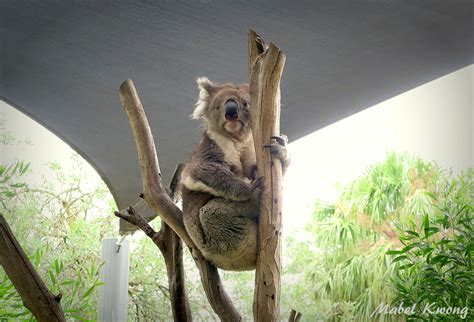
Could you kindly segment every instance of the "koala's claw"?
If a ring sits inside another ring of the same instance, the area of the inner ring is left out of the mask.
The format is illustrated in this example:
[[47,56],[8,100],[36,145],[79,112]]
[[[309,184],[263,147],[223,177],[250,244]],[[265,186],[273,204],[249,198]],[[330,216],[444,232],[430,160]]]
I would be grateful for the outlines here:
[[273,143],[264,146],[265,148],[269,148],[272,155],[276,157],[281,160],[282,163],[286,163],[286,162],[288,158],[288,153],[286,147],[286,146],[281,145],[278,143]]
[[282,134],[279,136],[273,136],[270,138],[276,140],[277,143],[283,146],[286,146],[288,143],[288,137],[286,135]]
[[261,192],[263,189],[263,177],[259,177],[254,180],[253,180],[251,184],[252,184],[252,191],[255,192]]
[[282,135],[278,136],[272,136],[272,138],[277,142],[265,145],[264,144],[264,148],[269,148],[272,155],[273,155],[281,161],[284,168],[285,168],[289,165],[290,161],[289,155],[287,151],[287,147],[288,139],[286,135]]

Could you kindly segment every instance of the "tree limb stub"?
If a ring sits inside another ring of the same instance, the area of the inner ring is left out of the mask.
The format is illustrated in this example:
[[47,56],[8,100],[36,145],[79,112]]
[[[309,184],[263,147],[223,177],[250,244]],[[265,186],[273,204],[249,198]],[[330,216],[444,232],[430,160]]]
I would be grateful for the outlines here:
[[66,321],[62,308],[59,302],[60,297],[54,297],[46,286],[19,244],[4,217],[0,213],[0,263],[20,295],[24,304],[39,321],[51,322],[58,321]]
[[293,308],[290,313],[290,316],[288,322],[299,322],[302,316],[302,314],[301,313],[296,311]]
[[[241,321],[242,317],[233,304],[223,287],[217,268],[205,259],[185,230],[182,211],[174,203],[164,188],[162,183],[158,159],[152,134],[143,108],[132,80],[127,80],[120,86],[119,93],[122,104],[127,114],[132,130],[137,148],[138,157],[143,184],[144,199],[147,203],[161,218],[184,242],[190,249],[192,256],[199,271],[204,290],[212,308],[222,321]],[[116,211],[117,216],[139,227],[157,244],[160,235],[154,231],[143,216],[137,213],[131,214],[122,214]]]
[[272,43],[267,47],[261,37],[250,29],[249,37],[250,104],[252,107],[251,111],[252,127],[259,176],[264,176],[264,189],[261,195],[258,231],[258,252],[255,279],[254,308],[254,321],[279,321],[279,311],[281,275],[281,240],[282,218],[282,166],[280,160],[272,157],[271,153],[264,146],[271,143],[272,137],[280,135],[280,81],[286,57],[283,52]]

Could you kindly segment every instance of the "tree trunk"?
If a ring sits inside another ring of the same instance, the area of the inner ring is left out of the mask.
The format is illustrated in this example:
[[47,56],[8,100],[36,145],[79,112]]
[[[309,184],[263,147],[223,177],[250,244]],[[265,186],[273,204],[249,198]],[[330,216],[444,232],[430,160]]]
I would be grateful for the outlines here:
[[249,34],[250,104],[251,108],[252,130],[255,147],[258,173],[264,178],[264,187],[260,200],[260,208],[258,228],[258,252],[255,279],[254,306],[254,321],[280,321],[279,315],[281,268],[282,193],[282,166],[280,160],[273,157],[265,145],[272,143],[272,137],[280,135],[280,81],[286,56],[272,43],[267,47],[261,37],[250,29]]
[[28,308],[38,321],[43,322],[66,321],[61,305],[59,303],[59,298],[55,298],[48,289],[22,249],[2,214],[0,214],[0,263],[23,300],[23,304]]

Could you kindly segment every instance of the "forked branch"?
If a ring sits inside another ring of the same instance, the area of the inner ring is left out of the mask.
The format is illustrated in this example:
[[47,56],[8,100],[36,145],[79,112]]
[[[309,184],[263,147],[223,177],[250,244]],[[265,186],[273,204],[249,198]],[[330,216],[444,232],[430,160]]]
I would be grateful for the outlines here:
[[[223,287],[216,267],[205,259],[187,233],[184,226],[182,212],[175,204],[166,191],[162,184],[159,164],[154,141],[144,110],[132,80],[126,80],[121,86],[119,92],[122,104],[127,114],[135,140],[143,183],[143,191],[144,199],[147,203],[161,218],[184,242],[190,249],[194,260],[199,270],[203,287],[210,304],[213,309],[222,321],[238,321],[242,319]],[[115,213],[121,218],[136,225],[155,241],[159,239],[159,234],[153,231],[145,219],[139,214],[125,214]]]
[[[157,245],[161,252],[165,261],[167,271],[169,296],[171,303],[172,313],[175,321],[192,321],[192,314],[188,297],[185,285],[185,277],[183,261],[183,253],[182,242],[178,235],[162,220],[160,231],[157,232],[149,225],[147,220],[136,212],[132,207],[129,207],[126,214],[115,211],[116,216],[128,221],[141,229]],[[176,191],[177,190],[184,164],[179,164],[176,169],[169,187],[169,194],[171,199],[175,201]]]

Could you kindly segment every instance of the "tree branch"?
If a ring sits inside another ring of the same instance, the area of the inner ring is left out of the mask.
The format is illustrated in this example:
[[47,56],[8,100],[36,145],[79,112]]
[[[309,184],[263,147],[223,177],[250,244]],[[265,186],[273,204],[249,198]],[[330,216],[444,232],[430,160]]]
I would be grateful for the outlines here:
[[59,297],[54,297],[46,286],[26,255],[16,239],[7,222],[2,214],[0,214],[0,263],[6,272],[22,299],[24,304],[39,321],[66,321],[61,305],[59,303]]
[[169,197],[161,181],[161,174],[152,133],[143,108],[132,80],[126,80],[120,87],[119,92],[122,104],[127,114],[129,120],[136,144],[143,186],[144,199],[147,203],[180,237],[187,245],[194,245],[191,239],[185,230],[181,211],[172,201]]
[[273,157],[269,151],[263,147],[271,143],[272,137],[280,135],[279,125],[280,121],[280,81],[285,61],[285,54],[272,43],[267,47],[261,37],[250,29],[249,37],[250,103],[251,107],[252,131],[254,140],[257,163],[257,171],[264,179],[264,189],[261,195],[258,231],[258,252],[256,268],[254,302],[254,321],[280,321],[279,312],[281,273],[281,239],[282,217],[282,166],[280,160]]
[[[193,258],[199,270],[203,287],[211,306],[222,321],[241,321],[241,316],[223,288],[217,268],[205,259],[185,230],[182,211],[172,201],[162,183],[158,159],[152,134],[143,108],[132,80],[126,80],[120,87],[119,92],[122,104],[127,114],[135,140],[143,183],[143,189],[144,199],[147,203],[161,218],[185,243],[190,249]],[[146,219],[132,211],[127,214],[116,213],[117,216],[140,227],[158,246],[160,235],[151,228]]]
[[[185,285],[185,275],[183,261],[183,253],[182,242],[178,235],[162,220],[157,244],[164,257],[167,270],[170,298],[173,316],[175,321],[192,321],[192,315],[188,296]],[[174,202],[176,199],[177,191],[183,169],[185,165],[180,163],[176,168],[176,169],[170,184],[170,197]]]

